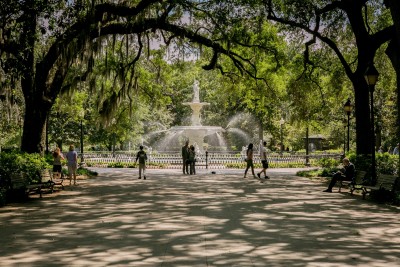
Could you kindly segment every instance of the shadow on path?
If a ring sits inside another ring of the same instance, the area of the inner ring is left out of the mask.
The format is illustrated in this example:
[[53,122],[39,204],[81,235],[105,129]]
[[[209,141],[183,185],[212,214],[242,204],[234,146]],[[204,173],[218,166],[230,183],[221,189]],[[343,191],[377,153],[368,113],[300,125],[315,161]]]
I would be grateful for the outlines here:
[[11,204],[0,209],[0,222],[1,236],[0,258],[1,266],[312,266],[400,266],[400,238],[399,209],[366,201],[357,196],[352,197],[345,193],[323,194],[324,185],[276,169],[270,175],[271,179],[262,183],[252,178],[243,179],[241,171],[220,171],[215,174],[203,173],[193,176],[185,176],[176,171],[149,170],[149,180],[138,180],[136,170],[127,169],[97,169],[99,177],[82,181],[78,187],[69,187],[63,191],[24,203]]

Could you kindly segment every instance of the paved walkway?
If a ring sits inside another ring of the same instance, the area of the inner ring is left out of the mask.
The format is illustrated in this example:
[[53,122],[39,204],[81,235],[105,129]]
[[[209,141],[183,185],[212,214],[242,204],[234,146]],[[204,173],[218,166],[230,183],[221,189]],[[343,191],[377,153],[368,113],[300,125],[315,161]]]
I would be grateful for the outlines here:
[[184,176],[177,170],[148,170],[148,180],[137,180],[137,169],[97,169],[99,177],[79,181],[80,185],[46,196],[42,199],[33,199],[27,203],[17,203],[0,208],[0,266],[156,266],[169,267],[186,266],[395,266],[400,266],[400,239],[399,208],[376,204],[345,193],[321,193],[325,185],[305,178],[295,177],[292,169],[274,169],[269,172],[271,179],[263,183],[251,178],[243,179],[241,170],[216,170],[216,174],[201,169],[197,176]]

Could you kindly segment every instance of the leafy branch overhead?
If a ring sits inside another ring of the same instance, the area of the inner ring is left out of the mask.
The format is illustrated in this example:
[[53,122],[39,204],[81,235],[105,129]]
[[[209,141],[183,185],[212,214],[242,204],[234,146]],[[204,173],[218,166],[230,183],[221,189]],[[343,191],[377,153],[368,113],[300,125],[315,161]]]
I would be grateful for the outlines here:
[[[266,51],[273,46],[252,43],[246,34],[235,34],[236,28],[249,29],[259,27],[256,20],[252,20],[248,16],[251,6],[242,3],[239,9],[237,1],[165,1],[153,0],[139,1],[135,0],[118,2],[90,1],[50,1],[44,2],[36,0],[23,1],[11,0],[0,4],[0,61],[2,90],[10,90],[17,85],[21,87],[25,100],[26,114],[23,127],[22,150],[29,152],[43,151],[43,131],[46,119],[54,103],[61,93],[73,92],[81,82],[88,81],[91,86],[103,88],[94,76],[94,67],[103,60],[108,76],[113,75],[113,84],[121,89],[108,95],[110,99],[103,99],[99,110],[108,115],[113,111],[113,107],[123,97],[131,98],[130,91],[140,88],[135,67],[143,56],[150,58],[152,46],[168,45],[170,49],[183,49],[189,47],[200,52],[206,48],[213,51],[204,70],[218,69],[224,73],[232,73],[232,70],[225,70],[221,61],[222,56],[228,58],[239,74],[263,80],[257,73],[254,54],[249,53],[245,56],[239,52],[241,47],[250,49],[264,46]],[[110,56],[106,50],[111,48],[118,55],[119,63],[108,70],[107,66]]]

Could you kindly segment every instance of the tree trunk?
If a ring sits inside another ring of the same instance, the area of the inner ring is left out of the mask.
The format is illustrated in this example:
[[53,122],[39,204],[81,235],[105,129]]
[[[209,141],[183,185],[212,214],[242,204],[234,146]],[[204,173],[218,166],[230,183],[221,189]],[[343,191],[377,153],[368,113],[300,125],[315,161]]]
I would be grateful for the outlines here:
[[[28,96],[25,95],[25,116],[23,128],[23,133],[21,143],[21,151],[29,153],[39,153],[42,155],[44,154],[45,146],[45,138],[46,120],[51,108],[51,103],[44,101],[41,97],[39,98],[36,93],[33,92]],[[30,88],[33,89],[34,85]]]
[[363,155],[371,154],[373,148],[372,143],[372,130],[370,122],[369,92],[369,89],[364,77],[364,72],[361,71],[363,68],[361,63],[358,68],[360,71],[355,72],[351,79],[354,88],[355,96],[355,115],[356,123],[355,121],[356,129],[356,153],[359,154],[365,154]]

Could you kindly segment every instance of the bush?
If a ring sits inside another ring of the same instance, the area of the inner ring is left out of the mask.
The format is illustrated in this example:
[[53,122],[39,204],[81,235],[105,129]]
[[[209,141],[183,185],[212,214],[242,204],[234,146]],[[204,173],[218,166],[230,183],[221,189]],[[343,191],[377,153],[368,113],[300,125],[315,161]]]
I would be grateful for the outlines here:
[[[392,175],[397,173],[397,168],[399,160],[399,155],[392,155],[388,153],[378,153],[375,155],[376,163],[376,169],[377,173],[388,174]],[[355,164],[356,170],[363,170],[371,173],[371,169],[372,163],[371,156],[367,155],[357,155],[354,153],[350,153],[347,157]]]
[[321,171],[317,169],[312,169],[314,170],[301,171],[297,172],[296,175],[302,177],[306,177],[310,178],[315,177],[319,177]]
[[20,200],[23,195],[25,194],[21,194],[21,190],[11,190],[11,183],[10,178],[11,174],[16,173],[21,173],[25,174],[27,179],[26,184],[32,184],[41,182],[40,179],[40,171],[50,167],[45,158],[37,154],[31,154],[16,152],[1,152],[0,155],[0,206],[11,200]]
[[37,154],[32,154],[15,152],[9,153],[2,152],[0,155],[0,175],[3,179],[9,177],[11,173],[20,172],[25,173],[29,184],[36,183],[40,182],[40,178],[39,174],[41,170],[45,169],[50,167],[48,163],[46,162],[45,158]]
[[325,168],[323,169],[317,170],[317,169],[302,171],[297,172],[296,174],[297,176],[306,177],[331,177],[333,172],[335,172],[339,169],[335,168]]
[[386,174],[390,174],[392,175],[397,173],[397,169],[398,163],[399,158],[398,155],[392,155],[388,153],[377,153],[376,156],[377,172],[379,173]]
[[317,164],[323,168],[333,168],[339,165],[340,163],[337,159],[329,158],[320,158],[322,159],[318,159]]
[[82,167],[79,167],[77,170],[77,175],[95,176],[99,175],[98,174],[97,172],[93,171],[90,170]]
[[111,162],[113,163],[108,163],[107,167],[110,168],[123,168],[125,167],[123,163],[121,162]]

